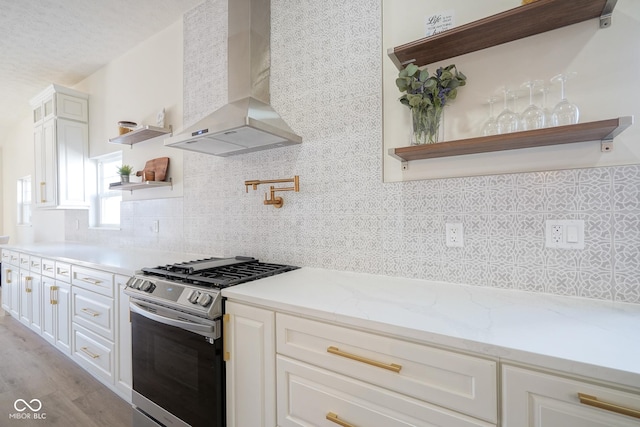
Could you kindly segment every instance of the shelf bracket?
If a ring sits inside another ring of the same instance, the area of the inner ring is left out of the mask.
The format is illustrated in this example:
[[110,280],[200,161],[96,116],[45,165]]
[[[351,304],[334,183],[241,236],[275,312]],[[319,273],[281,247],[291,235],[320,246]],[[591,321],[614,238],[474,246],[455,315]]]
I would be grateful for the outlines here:
[[601,152],[608,152],[613,151],[613,139],[605,139],[601,140]]
[[611,17],[616,4],[618,0],[607,0],[600,16],[599,20],[599,24],[600,28],[607,28],[611,26]]
[[409,168],[409,166],[408,161],[402,161],[401,164],[401,168],[403,171],[407,171]]

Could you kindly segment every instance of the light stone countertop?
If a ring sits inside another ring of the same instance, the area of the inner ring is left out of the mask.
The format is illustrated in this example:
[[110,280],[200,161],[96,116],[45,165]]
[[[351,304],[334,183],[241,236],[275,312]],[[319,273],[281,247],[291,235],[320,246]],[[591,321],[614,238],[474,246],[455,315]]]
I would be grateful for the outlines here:
[[38,243],[22,245],[0,245],[0,247],[44,258],[48,258],[93,268],[105,270],[116,273],[130,276],[143,267],[152,267],[214,256],[190,253],[148,250],[135,248],[112,248],[80,243],[62,242],[60,243]]
[[[640,305],[508,290],[313,268],[304,268],[225,289],[222,294],[229,299],[381,333],[508,361],[529,364],[623,385],[640,388]],[[140,268],[202,258],[215,255],[157,251],[129,248],[117,249],[86,244],[65,242],[24,245],[0,245],[4,248],[43,257],[132,276]]]
[[375,331],[379,333],[433,344],[512,362],[528,364],[633,387],[640,389],[640,305],[473,286],[310,268],[301,269],[224,289],[222,294],[230,300],[249,303],[281,311]]

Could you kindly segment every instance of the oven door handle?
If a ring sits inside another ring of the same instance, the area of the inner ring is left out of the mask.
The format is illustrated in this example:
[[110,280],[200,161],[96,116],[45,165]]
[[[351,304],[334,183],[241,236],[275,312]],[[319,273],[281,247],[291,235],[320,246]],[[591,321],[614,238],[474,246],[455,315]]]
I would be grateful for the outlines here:
[[163,324],[180,328],[192,332],[205,336],[214,336],[215,330],[215,324],[208,325],[204,324],[199,324],[191,322],[168,318],[164,316],[149,312],[141,305],[132,301],[130,303],[130,311],[138,314],[149,319]]

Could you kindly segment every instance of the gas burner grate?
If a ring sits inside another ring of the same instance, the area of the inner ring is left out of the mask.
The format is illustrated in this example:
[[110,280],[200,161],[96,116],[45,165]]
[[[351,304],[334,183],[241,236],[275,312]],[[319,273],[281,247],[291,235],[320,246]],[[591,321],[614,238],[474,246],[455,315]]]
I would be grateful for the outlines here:
[[[158,276],[170,280],[196,285],[219,288],[223,288],[294,270],[299,267],[286,265],[263,263],[253,258],[242,257],[224,259],[211,258],[184,263],[161,266],[153,268],[143,268],[142,272],[146,275]],[[211,268],[201,268],[206,265],[211,265]]]

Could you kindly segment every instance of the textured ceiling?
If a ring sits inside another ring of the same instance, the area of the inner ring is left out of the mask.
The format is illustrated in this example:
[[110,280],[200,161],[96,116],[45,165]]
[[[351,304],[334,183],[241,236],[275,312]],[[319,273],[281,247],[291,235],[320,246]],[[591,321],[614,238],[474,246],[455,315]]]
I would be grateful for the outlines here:
[[0,0],[0,138],[15,121],[24,118],[29,111],[29,100],[48,85],[54,83],[66,86],[74,85],[126,51],[180,19],[184,13],[204,0]]

